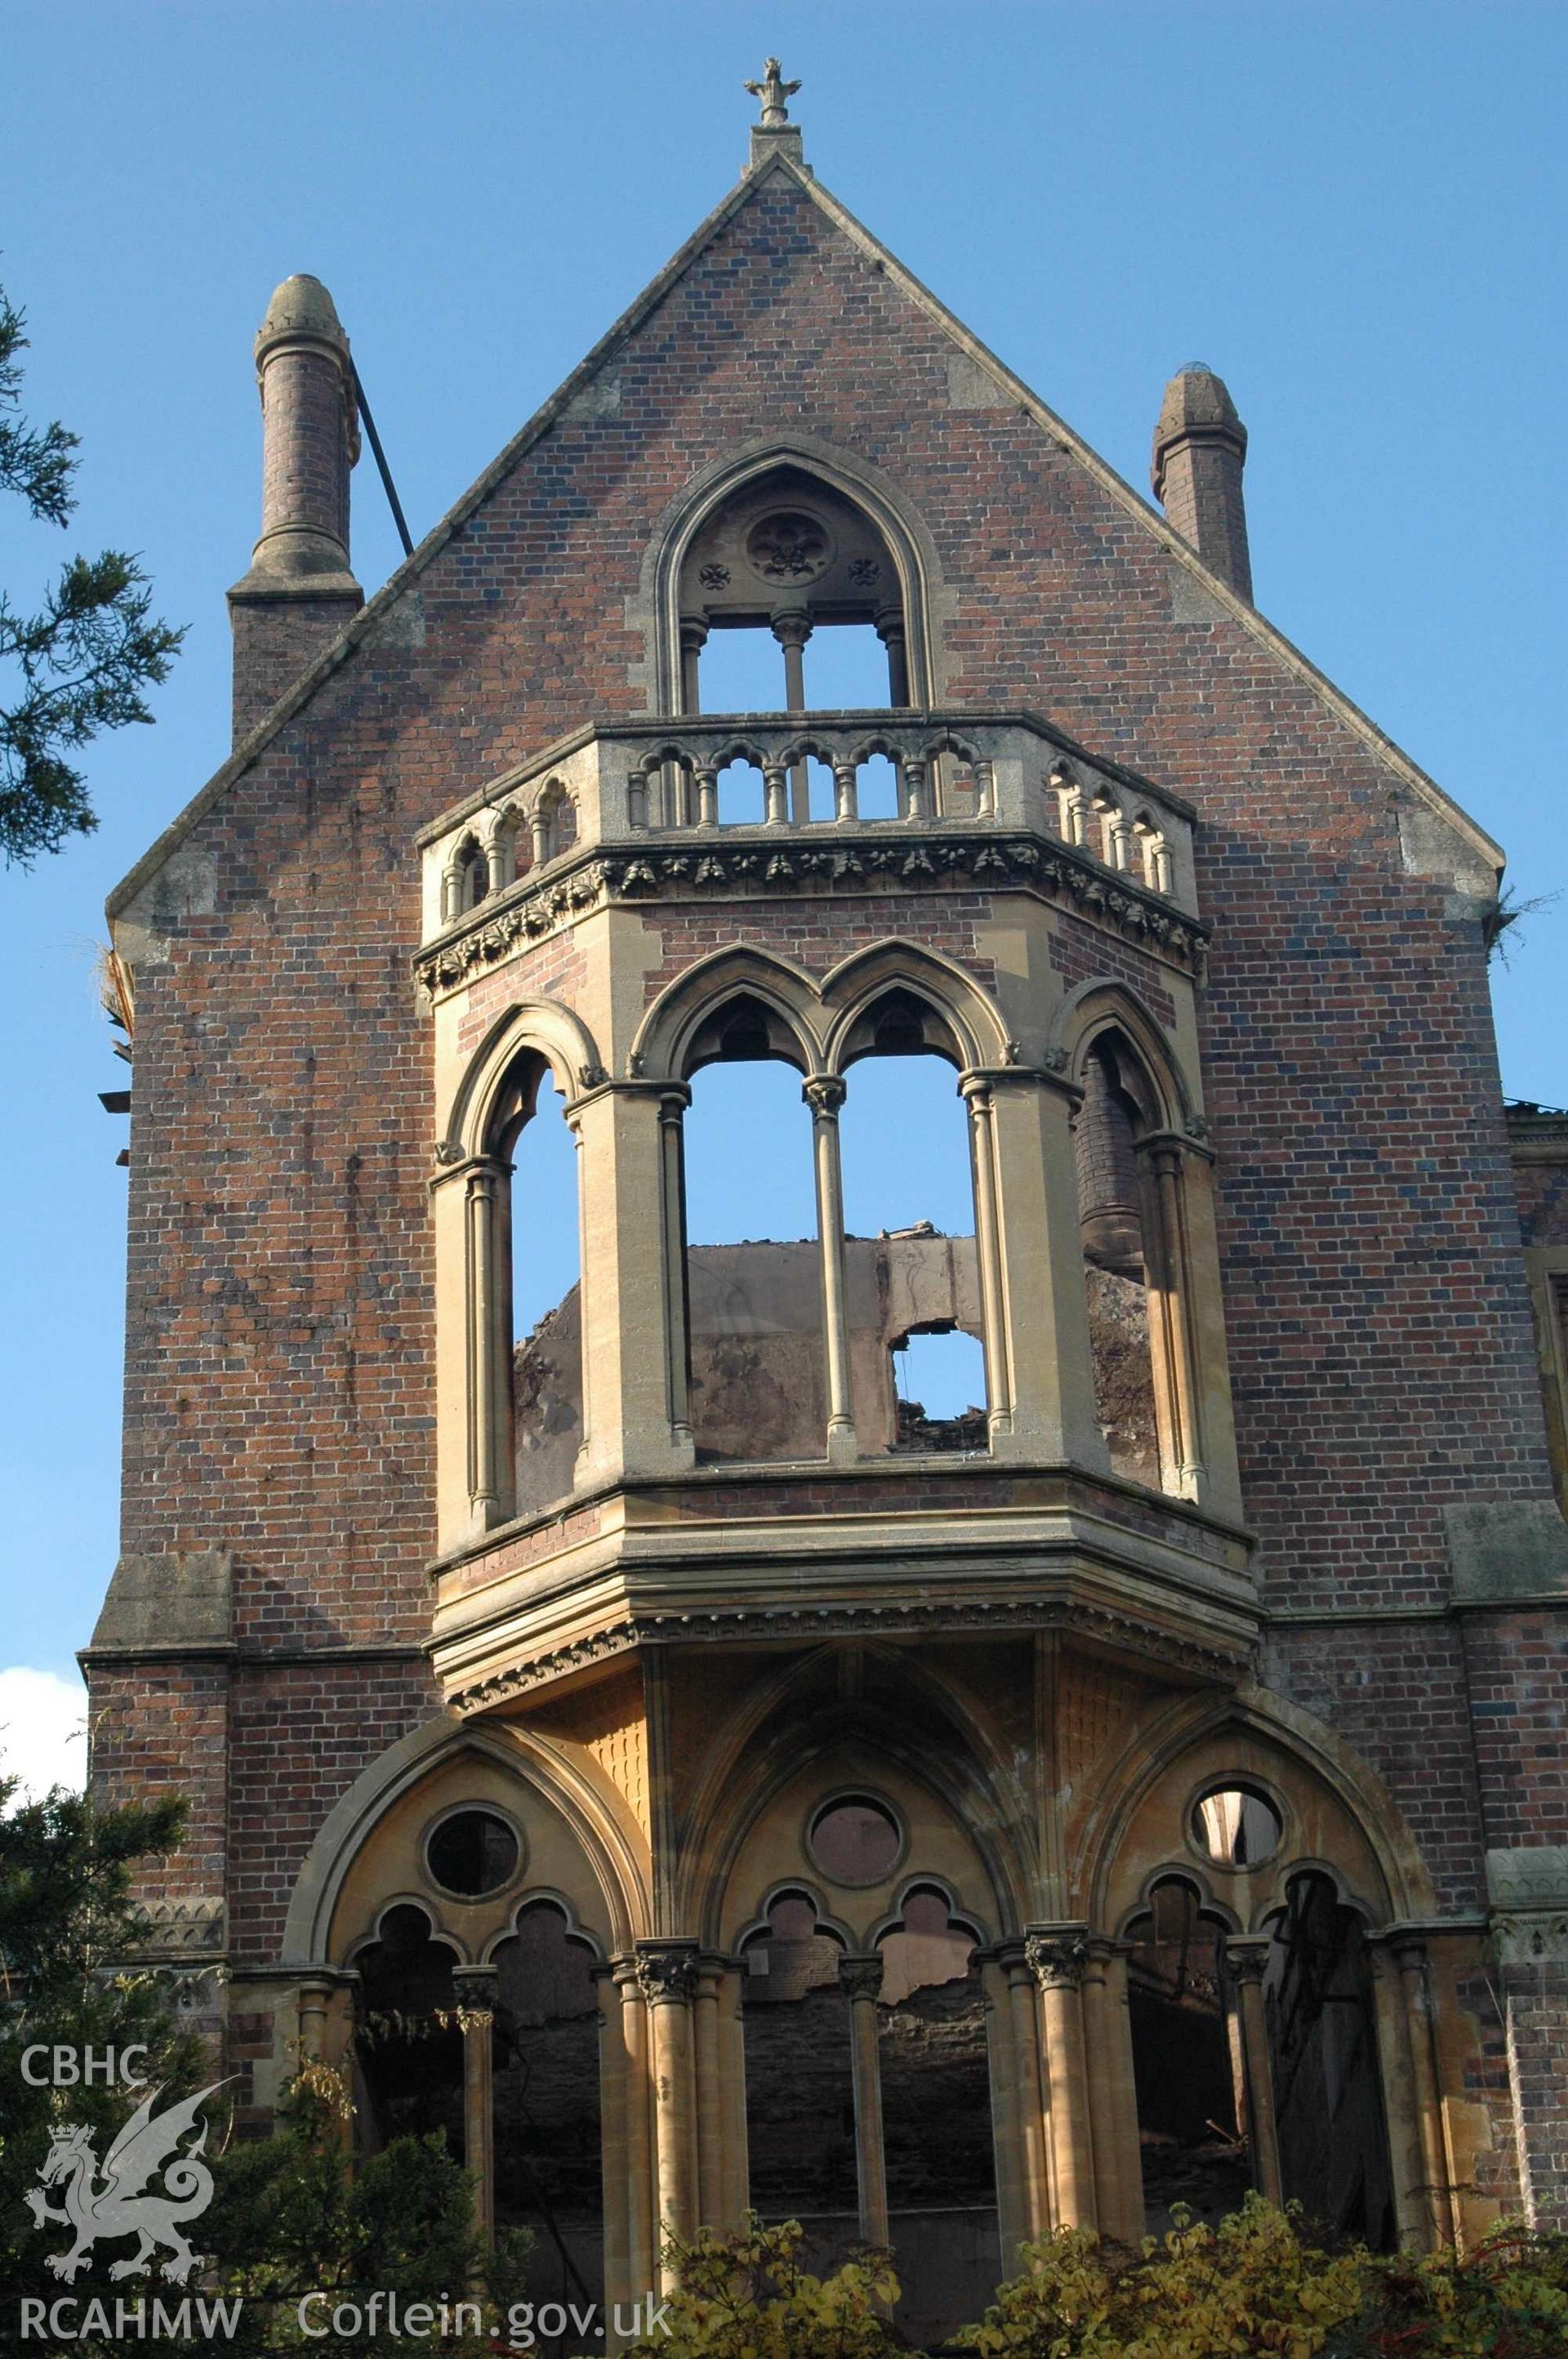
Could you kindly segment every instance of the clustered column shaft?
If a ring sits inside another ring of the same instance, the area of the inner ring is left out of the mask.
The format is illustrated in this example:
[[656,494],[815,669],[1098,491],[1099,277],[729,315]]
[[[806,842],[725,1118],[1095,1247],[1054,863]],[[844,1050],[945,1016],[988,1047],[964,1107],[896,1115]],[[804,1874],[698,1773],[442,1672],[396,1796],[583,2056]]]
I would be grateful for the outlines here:
[[864,2243],[887,2246],[890,2237],[876,2002],[881,1987],[883,1967],[881,1954],[841,1957],[838,1968],[839,1984],[849,1999],[860,2237]]
[[845,1083],[835,1076],[816,1075],[806,1080],[802,1092],[812,1112],[815,1174],[822,1273],[828,1402],[827,1443],[829,1461],[843,1462],[856,1456],[857,1441],[853,1412],[846,1290],[841,1165],[838,1116],[845,1096]]

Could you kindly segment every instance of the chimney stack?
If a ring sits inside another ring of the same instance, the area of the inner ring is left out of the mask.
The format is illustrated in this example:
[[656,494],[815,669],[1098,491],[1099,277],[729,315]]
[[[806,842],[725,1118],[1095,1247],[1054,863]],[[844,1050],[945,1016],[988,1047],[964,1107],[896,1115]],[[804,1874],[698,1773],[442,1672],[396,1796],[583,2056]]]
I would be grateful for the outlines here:
[[359,455],[358,414],[349,343],[327,288],[311,275],[296,275],[277,287],[254,347],[264,419],[263,519],[250,570],[228,593],[233,635],[233,725],[236,744],[363,605],[363,593],[351,570],[349,553],[349,473]]
[[1153,439],[1152,485],[1173,528],[1195,549],[1206,564],[1242,598],[1251,603],[1252,586],[1242,485],[1248,435],[1224,382],[1204,364],[1191,362],[1168,382]]

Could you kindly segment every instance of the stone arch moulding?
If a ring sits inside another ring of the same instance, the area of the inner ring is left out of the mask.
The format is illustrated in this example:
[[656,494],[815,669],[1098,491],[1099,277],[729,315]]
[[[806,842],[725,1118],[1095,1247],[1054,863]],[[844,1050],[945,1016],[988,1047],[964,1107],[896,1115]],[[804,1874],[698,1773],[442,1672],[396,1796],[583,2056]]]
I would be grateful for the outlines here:
[[902,988],[928,1002],[948,1027],[960,1052],[963,1071],[1004,1066],[1013,1047],[999,1009],[982,987],[957,962],[911,942],[891,940],[860,948],[830,972],[821,986],[821,1000],[829,1020],[825,1048],[826,1071],[838,1074],[846,1044],[860,1018],[888,991]]
[[1102,977],[1075,986],[1054,1012],[1047,1038],[1046,1058],[1058,1060],[1065,1073],[1081,1088],[1085,1061],[1097,1038],[1108,1030],[1121,1028],[1146,1066],[1149,1081],[1160,1102],[1157,1129],[1190,1134],[1199,1120],[1197,1099],[1163,1025],[1129,984]]
[[[510,1910],[507,1924],[487,1940],[481,1963],[493,1963],[493,1953],[507,1940],[516,1936],[518,1920],[526,1910],[541,1904],[554,1908],[563,1917],[567,1939],[578,1941],[591,1950],[597,1966],[608,1963],[603,1944],[591,1928],[582,1922],[579,1912],[568,1894],[548,1886],[527,1886]],[[618,1940],[615,1946],[618,1950],[624,1945]]]
[[701,471],[666,507],[651,532],[637,592],[627,602],[627,626],[643,635],[645,660],[630,668],[631,685],[643,689],[650,712],[676,712],[680,703],[680,645],[677,585],[687,549],[715,508],[753,479],[785,465],[819,476],[826,485],[866,510],[881,533],[899,570],[905,623],[910,701],[915,709],[941,703],[946,687],[942,633],[954,600],[942,587],[940,564],[931,533],[903,493],[883,472],[847,450],[811,436],[761,439],[740,446]]
[[575,1767],[517,1735],[442,1714],[410,1733],[373,1761],[336,1803],[313,1841],[297,1877],[286,1920],[281,1963],[288,1971],[315,1971],[331,1964],[327,1949],[331,1920],[348,1873],[374,1828],[435,1770],[463,1752],[483,1755],[558,1811],[577,1839],[605,1901],[617,1951],[625,1947],[650,1920],[646,1872],[609,1804]]
[[594,1038],[575,1012],[556,1001],[535,1000],[514,1003],[497,1017],[481,1044],[464,1064],[446,1120],[438,1132],[448,1147],[460,1150],[454,1160],[481,1156],[495,1096],[517,1054],[531,1049],[547,1062],[563,1098],[569,1102],[606,1078]]
[[763,1002],[793,1036],[799,1049],[803,1072],[822,1070],[820,997],[813,979],[802,969],[760,948],[741,943],[711,953],[687,968],[665,989],[644,1015],[629,1058],[630,1071],[639,1078],[677,1081],[687,1079],[685,1069],[697,1033],[730,997],[745,994]]
[[[1145,1726],[1099,1779],[1096,1802],[1074,1847],[1073,1877],[1092,1924],[1125,1919],[1150,1874],[1182,1874],[1193,1886],[1212,1892],[1219,1881],[1184,1854],[1181,1832],[1175,1832],[1164,1855],[1130,1875],[1124,1847],[1138,1811],[1162,1780],[1175,1777],[1210,1740],[1228,1734],[1257,1744],[1273,1756],[1275,1777],[1289,1799],[1300,1778],[1317,1783],[1365,1846],[1382,1890],[1357,1892],[1347,1882],[1342,1864],[1333,1873],[1346,1900],[1380,1923],[1424,1919],[1436,1911],[1436,1896],[1415,1840],[1381,1777],[1316,1717],[1265,1688],[1254,1687],[1237,1694],[1179,1699]],[[1249,1905],[1260,1922],[1281,1905],[1285,1884],[1305,1866],[1329,1866],[1315,1848],[1294,1852],[1288,1845],[1254,1877]],[[1191,1777],[1180,1788],[1184,1803]]]
[[903,1930],[909,1901],[919,1894],[928,1892],[937,1895],[948,1910],[950,1923],[973,1936],[978,1946],[986,1947],[993,1937],[973,1908],[966,1907],[946,1878],[939,1875],[914,1873],[902,1876],[892,1908],[868,1930],[868,1948],[873,1950],[886,1938]]
[[1184,1883],[1195,1897],[1201,1912],[1218,1921],[1228,1934],[1242,1934],[1248,1930],[1235,1908],[1216,1892],[1210,1877],[1193,1862],[1173,1856],[1148,1869],[1134,1897],[1120,1911],[1115,1930],[1115,1939],[1125,1939],[1129,1926],[1151,1908],[1157,1887],[1173,1882]]
[[755,1915],[737,1930],[732,1951],[738,1958],[750,1941],[769,1932],[772,1911],[781,1900],[799,1897],[813,1908],[817,1930],[838,1940],[847,1955],[855,1953],[858,1940],[853,1928],[828,1909],[819,1886],[810,1877],[791,1875],[776,1879],[763,1891]]
[[[933,1681],[919,1682],[943,1707],[950,1742],[944,1748],[914,1740],[908,1728],[927,1725],[917,1719],[904,1723],[835,1700],[795,1717],[787,1713],[788,1700],[818,1663],[815,1655],[795,1665],[743,1704],[710,1757],[690,1810],[693,1823],[715,1828],[693,1870],[686,1913],[709,1946],[719,1946],[730,1884],[749,1836],[778,1795],[818,1756],[849,1738],[866,1760],[861,1782],[873,1782],[879,1758],[934,1797],[954,1819],[988,1883],[989,1913],[999,1929],[1013,1930],[1029,1916],[1030,1864],[1021,1853],[1017,1832],[992,1822],[999,1787],[1011,1787],[971,1745],[972,1731],[952,1710],[952,1699]],[[1023,1827],[1028,1804],[1011,1789],[1005,1797]],[[805,1865],[785,1880],[804,1886],[812,1880]],[[900,1886],[933,1880],[910,1869]],[[961,1911],[972,1919],[978,1914],[971,1899]],[[724,1824],[713,1827],[722,1805]]]

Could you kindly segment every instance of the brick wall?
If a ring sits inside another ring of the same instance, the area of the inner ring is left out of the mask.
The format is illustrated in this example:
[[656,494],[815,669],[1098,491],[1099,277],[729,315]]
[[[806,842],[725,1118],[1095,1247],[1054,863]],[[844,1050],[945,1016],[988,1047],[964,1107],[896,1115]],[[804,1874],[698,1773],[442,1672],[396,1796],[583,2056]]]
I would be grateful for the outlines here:
[[[1444,1595],[1442,1502],[1467,1490],[1541,1492],[1548,1479],[1477,927],[1449,913],[1444,888],[1401,873],[1390,777],[1367,745],[1236,622],[1176,620],[1176,563],[1016,407],[954,408],[944,335],[787,180],[770,179],[658,306],[616,360],[616,399],[552,426],[428,565],[395,623],[369,637],[198,825],[196,845],[217,876],[217,907],[174,928],[168,959],[140,972],[132,1149],[124,1546],[141,1551],[229,1547],[242,1638],[266,1647],[415,1646],[425,1634],[433,1500],[429,1024],[408,975],[418,928],[417,827],[586,717],[642,710],[643,636],[626,621],[656,519],[699,470],[766,429],[823,439],[883,471],[925,521],[943,574],[949,698],[1035,708],[1188,797],[1200,810],[1200,892],[1216,933],[1202,1018],[1243,1473],[1271,1601],[1283,1607],[1400,1606]],[[233,1703],[231,1842],[237,1917],[247,1942],[268,1942],[310,1822],[362,1765],[429,1708],[417,1677],[329,1671],[249,1678]],[[1420,1830],[1444,1891],[1474,1895],[1480,1838],[1461,1660],[1448,1630],[1291,1638],[1278,1676],[1368,1754]],[[662,912],[665,959],[649,990],[723,941],[762,940],[818,970],[878,931],[909,930],[989,977],[973,947],[986,897],[945,894],[931,904]]]

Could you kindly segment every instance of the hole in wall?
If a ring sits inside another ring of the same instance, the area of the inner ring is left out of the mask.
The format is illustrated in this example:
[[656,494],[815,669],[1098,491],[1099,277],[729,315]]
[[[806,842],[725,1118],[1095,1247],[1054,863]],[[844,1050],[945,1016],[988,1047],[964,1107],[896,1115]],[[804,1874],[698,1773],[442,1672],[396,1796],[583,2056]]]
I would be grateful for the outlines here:
[[886,1806],[869,1797],[846,1797],[825,1805],[811,1821],[807,1848],[815,1864],[837,1885],[852,1887],[871,1886],[884,1881],[896,1865],[903,1843],[899,1824]]
[[777,712],[785,710],[785,688],[783,650],[769,626],[712,629],[698,660],[700,703],[704,713]]
[[766,814],[765,781],[761,768],[750,762],[737,761],[726,765],[717,778],[717,808],[719,825],[762,825]]
[[539,1079],[532,1115],[515,1140],[511,1195],[514,1478],[518,1513],[531,1513],[570,1493],[582,1432],[580,1246],[577,1148],[554,1078],[546,1070]]
[[1218,1787],[1199,1799],[1192,1812],[1191,1830],[1195,1844],[1211,1863],[1227,1868],[1246,1869],[1268,1861],[1277,1852],[1282,1834],[1281,1820],[1271,1803],[1254,1789],[1235,1785]]
[[869,624],[823,625],[815,629],[803,652],[807,707],[811,710],[886,710],[891,702],[888,654],[874,627]]
[[897,820],[901,814],[898,774],[894,764],[886,755],[877,754],[870,756],[859,766],[857,783],[859,814],[863,821]]
[[498,1892],[516,1873],[521,1849],[514,1830],[495,1812],[475,1809],[458,1811],[438,1822],[427,1839],[426,1860],[433,1881],[445,1891],[469,1899]]

